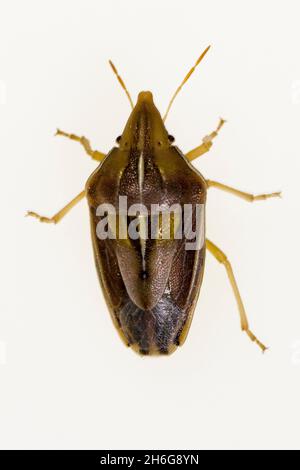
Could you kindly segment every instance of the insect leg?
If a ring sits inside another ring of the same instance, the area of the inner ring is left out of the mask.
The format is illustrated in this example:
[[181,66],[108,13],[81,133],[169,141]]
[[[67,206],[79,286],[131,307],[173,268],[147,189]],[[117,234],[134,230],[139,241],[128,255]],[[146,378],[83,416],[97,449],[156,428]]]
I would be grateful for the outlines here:
[[208,188],[213,187],[218,189],[232,194],[245,200],[249,202],[252,202],[260,200],[264,200],[275,197],[281,197],[281,192],[277,192],[268,194],[255,195],[244,192],[223,184],[215,181],[208,180],[206,181]]
[[49,223],[53,223],[55,224],[59,222],[76,204],[84,198],[86,192],[84,190],[73,199],[65,206],[58,212],[53,216],[50,218],[42,216],[34,212],[30,211],[28,211],[26,215],[31,216],[36,218],[41,222]]
[[260,347],[263,352],[267,349],[257,338],[252,332],[249,328],[249,326],[246,313],[234,275],[231,265],[226,255],[215,245],[210,241],[206,239],[206,247],[215,258],[222,264],[223,264],[227,272],[228,277],[236,299],[238,306],[240,317],[241,323],[241,327],[242,331],[245,331],[252,341],[253,341]]
[[186,154],[186,158],[191,161],[195,159],[209,151],[212,146],[213,142],[212,142],[215,137],[217,136],[219,131],[222,127],[226,121],[225,120],[221,118],[217,127],[215,131],[206,136],[202,139],[202,144],[199,146],[190,151]]
[[97,161],[101,161],[104,159],[105,155],[104,153],[92,149],[89,140],[83,136],[80,137],[74,134],[70,134],[60,130],[58,128],[55,135],[58,135],[63,136],[75,141],[79,142],[83,147],[87,154],[93,159]]

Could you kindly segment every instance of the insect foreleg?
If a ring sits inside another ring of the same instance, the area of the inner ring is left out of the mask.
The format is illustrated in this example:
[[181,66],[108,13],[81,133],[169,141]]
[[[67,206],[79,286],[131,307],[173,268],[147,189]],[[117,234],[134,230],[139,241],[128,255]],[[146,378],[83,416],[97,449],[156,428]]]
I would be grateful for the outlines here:
[[277,197],[281,197],[281,192],[270,193],[268,194],[255,195],[241,191],[231,187],[215,181],[208,180],[206,181],[208,188],[213,187],[226,192],[230,193],[247,201],[248,202],[252,202],[260,200],[266,200],[270,198]]
[[31,216],[37,218],[40,222],[49,223],[53,223],[55,224],[59,222],[76,204],[83,199],[86,193],[85,190],[84,190],[73,199],[65,206],[58,212],[53,216],[50,218],[42,216],[36,213],[37,212],[28,211],[26,215]]
[[215,131],[204,137],[202,140],[203,143],[199,146],[190,151],[186,154],[186,158],[190,161],[195,159],[209,151],[212,146],[213,142],[212,142],[215,137],[217,136],[219,131],[222,127],[226,121],[224,119],[220,119],[219,123]]
[[223,264],[227,272],[228,277],[236,299],[238,306],[240,317],[241,323],[241,327],[242,331],[245,331],[252,341],[253,341],[260,347],[263,352],[267,349],[257,338],[252,332],[249,328],[247,317],[241,296],[237,285],[231,265],[226,255],[215,245],[210,241],[206,239],[206,247],[215,258],[222,264]]
[[89,140],[83,136],[80,137],[74,134],[70,134],[60,130],[61,129],[57,129],[56,134],[57,135],[63,136],[80,143],[83,147],[87,154],[93,159],[97,161],[101,161],[104,159],[105,155],[104,153],[92,149]]

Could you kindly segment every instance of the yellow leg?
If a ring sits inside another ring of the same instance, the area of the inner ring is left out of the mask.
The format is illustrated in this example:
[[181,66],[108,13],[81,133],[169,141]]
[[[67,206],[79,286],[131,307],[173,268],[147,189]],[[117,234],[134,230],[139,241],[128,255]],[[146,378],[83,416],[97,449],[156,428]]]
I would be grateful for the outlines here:
[[219,131],[222,127],[226,121],[224,119],[220,119],[219,124],[215,131],[214,131],[210,134],[209,135],[204,137],[202,141],[203,143],[199,146],[190,151],[186,154],[186,158],[191,161],[195,159],[209,151],[212,146],[213,140],[218,134]]
[[207,180],[207,184],[208,188],[213,187],[224,191],[232,194],[245,200],[249,202],[252,202],[260,200],[264,200],[275,197],[281,197],[281,192],[277,192],[268,194],[263,194],[255,196],[255,195],[247,193],[241,191],[231,187],[215,181]]
[[215,245],[210,241],[206,239],[206,247],[217,260],[222,264],[223,264],[227,272],[228,277],[236,299],[238,306],[240,317],[241,323],[241,327],[242,331],[245,331],[252,341],[254,341],[260,348],[264,353],[267,348],[257,338],[251,331],[249,328],[249,326],[246,313],[233,272],[231,265],[225,254]]
[[104,159],[105,155],[104,153],[92,149],[89,140],[83,136],[81,137],[78,136],[74,134],[69,134],[58,129],[57,128],[56,135],[58,135],[63,136],[75,141],[79,142],[83,147],[87,154],[93,159],[97,161],[101,161]]
[[63,208],[52,217],[50,218],[42,216],[34,212],[30,211],[27,212],[26,216],[31,216],[36,218],[41,222],[48,223],[52,223],[56,224],[81,200],[84,198],[85,194],[85,190],[84,190],[73,199]]

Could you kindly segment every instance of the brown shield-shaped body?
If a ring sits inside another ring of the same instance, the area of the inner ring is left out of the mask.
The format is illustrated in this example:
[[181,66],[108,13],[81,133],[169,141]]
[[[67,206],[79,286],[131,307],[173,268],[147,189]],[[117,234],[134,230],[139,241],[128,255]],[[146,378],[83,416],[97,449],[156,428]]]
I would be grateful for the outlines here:
[[[205,244],[201,245],[200,249],[186,250],[186,236],[179,240],[173,235],[169,239],[145,237],[121,239],[118,235],[102,239],[97,234],[97,226],[101,219],[97,210],[102,204],[111,205],[118,212],[120,196],[127,197],[128,208],[134,204],[142,204],[150,213],[151,205],[158,204],[163,207],[179,204],[182,208],[187,204],[192,205],[192,227],[195,228],[196,212],[196,205],[204,207],[206,200],[206,184],[204,179],[189,163],[182,153],[171,142],[160,115],[153,103],[151,92],[142,92],[119,140],[119,147],[113,148],[104,160],[87,181],[86,189],[90,211],[92,237],[96,266],[107,304],[116,327],[125,343],[141,354],[168,354],[173,352],[178,345],[183,343],[188,331],[200,289],[203,275],[205,255]],[[203,241],[205,228],[203,220],[200,229]],[[126,225],[130,224],[131,218],[127,216]],[[108,227],[111,234],[115,231]],[[150,229],[147,224],[147,235]]]

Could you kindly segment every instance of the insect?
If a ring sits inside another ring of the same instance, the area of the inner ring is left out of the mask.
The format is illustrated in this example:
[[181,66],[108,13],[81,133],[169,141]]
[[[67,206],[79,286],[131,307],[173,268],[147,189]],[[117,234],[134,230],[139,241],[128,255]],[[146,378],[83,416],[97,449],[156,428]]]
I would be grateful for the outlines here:
[[[47,223],[58,223],[80,201],[86,197],[89,207],[93,247],[96,267],[106,302],[117,330],[126,345],[142,355],[170,354],[185,341],[192,319],[203,278],[206,251],[210,252],[225,268],[237,303],[242,330],[265,352],[266,347],[250,330],[245,310],[230,262],[221,249],[205,237],[205,220],[202,216],[198,229],[204,241],[194,249],[186,249],[187,233],[180,238],[175,237],[175,226],[183,228],[182,218],[171,217],[173,230],[169,238],[162,237],[165,227],[161,214],[156,219],[156,237],[149,237],[148,217],[137,210],[136,237],[128,237],[130,225],[134,221],[129,213],[116,212],[114,217],[105,212],[99,214],[98,208],[102,205],[116,208],[121,197],[125,198],[130,207],[139,204],[148,209],[152,204],[162,206],[175,204],[181,208],[192,204],[190,221],[192,230],[196,222],[196,206],[204,208],[208,189],[215,188],[251,202],[280,196],[279,192],[255,196],[221,183],[204,178],[192,165],[192,161],[208,152],[225,121],[221,119],[216,129],[204,138],[199,146],[184,155],[174,144],[174,139],[166,130],[165,121],[176,96],[208,51],[209,47],[203,52],[175,92],[163,118],[155,106],[150,91],[140,92],[135,105],[114,64],[110,61],[112,69],[129,100],[132,110],[123,132],[116,140],[117,144],[108,154],[93,150],[87,138],[57,130],[57,134],[80,143],[88,155],[100,164],[86,182],[84,190],[52,217],[43,217],[32,211],[26,214]],[[98,222],[105,223],[109,237],[97,236]],[[121,238],[119,232],[121,223],[125,224],[125,237]]]

